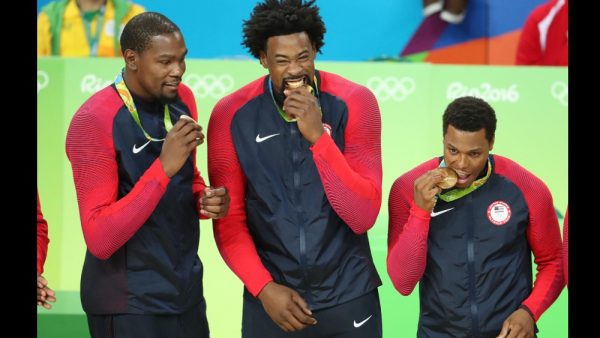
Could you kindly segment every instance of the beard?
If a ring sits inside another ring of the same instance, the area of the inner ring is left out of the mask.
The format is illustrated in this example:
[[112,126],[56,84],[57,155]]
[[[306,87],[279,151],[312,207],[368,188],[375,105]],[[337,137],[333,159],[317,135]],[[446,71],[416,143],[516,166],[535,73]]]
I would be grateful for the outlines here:
[[[281,90],[281,92],[274,88],[273,89],[273,95],[276,102],[279,107],[283,107],[283,103],[286,97],[285,96]],[[283,85],[280,88],[284,89]]]
[[158,101],[162,104],[171,104],[176,102],[179,100],[179,96],[177,95],[175,95],[171,97],[163,95],[161,95],[158,99]]

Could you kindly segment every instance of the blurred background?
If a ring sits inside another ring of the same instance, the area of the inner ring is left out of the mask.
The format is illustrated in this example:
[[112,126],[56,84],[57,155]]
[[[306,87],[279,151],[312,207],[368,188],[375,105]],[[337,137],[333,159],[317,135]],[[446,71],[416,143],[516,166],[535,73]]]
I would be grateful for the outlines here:
[[[507,0],[503,1],[481,0],[471,0],[466,4],[464,21],[459,24],[452,24],[428,32],[428,45],[411,48],[411,39],[424,22],[423,5],[420,0],[378,0],[374,1],[360,0],[322,0],[317,2],[327,29],[325,43],[320,60],[345,61],[391,60],[398,59],[425,61],[438,63],[481,64],[515,65],[514,58],[521,29],[528,15],[536,6],[548,1],[545,0]],[[189,58],[213,59],[247,59],[251,57],[241,45],[241,30],[242,20],[247,19],[256,1],[231,0],[211,1],[178,0],[174,1],[140,0],[135,2],[149,11],[159,11],[175,22],[183,32],[189,52]],[[41,0],[37,2],[38,12],[51,0]]]

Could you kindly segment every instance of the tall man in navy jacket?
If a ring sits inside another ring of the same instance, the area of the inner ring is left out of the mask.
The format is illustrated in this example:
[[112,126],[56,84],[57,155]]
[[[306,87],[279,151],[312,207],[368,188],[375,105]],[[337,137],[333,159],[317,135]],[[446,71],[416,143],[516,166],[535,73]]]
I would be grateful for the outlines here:
[[[420,280],[420,316],[417,337],[494,337],[507,338],[534,337],[535,322],[559,295],[564,285],[562,266],[560,230],[550,191],[540,179],[510,159],[497,155],[490,155],[495,140],[496,116],[492,107],[483,100],[473,97],[462,97],[451,102],[443,115],[444,155],[427,161],[399,177],[392,186],[389,199],[389,228],[387,269],[396,289],[403,295],[409,295]],[[457,173],[456,186],[443,190],[439,185],[446,177],[438,167],[449,167]],[[531,256],[533,251],[538,272],[533,288]]]
[[380,114],[376,98],[367,88],[331,73],[315,70],[314,61],[323,44],[325,26],[313,1],[289,0],[266,0],[255,7],[249,20],[244,22],[244,44],[269,73],[219,101],[212,112],[208,129],[209,177],[214,184],[225,186],[231,195],[230,215],[214,222],[215,238],[224,260],[245,284],[242,330],[243,338],[312,337],[381,337],[381,316],[377,288],[381,283],[372,260],[366,232],[374,225],[381,203],[381,183]]
[[81,298],[92,338],[103,337],[154,338],[174,337],[187,338],[209,338],[209,331],[202,282],[203,266],[197,254],[200,234],[199,218],[217,218],[226,215],[228,199],[225,189],[207,187],[196,166],[196,148],[205,138],[197,122],[197,111],[193,92],[180,81],[186,68],[185,59],[187,50],[180,28],[160,13],[146,12],[136,16],[127,23],[120,38],[125,67],[117,76],[115,82],[92,96],[76,111],[69,128],[66,143],[66,151],[72,166],[83,232],[87,247],[81,282]]

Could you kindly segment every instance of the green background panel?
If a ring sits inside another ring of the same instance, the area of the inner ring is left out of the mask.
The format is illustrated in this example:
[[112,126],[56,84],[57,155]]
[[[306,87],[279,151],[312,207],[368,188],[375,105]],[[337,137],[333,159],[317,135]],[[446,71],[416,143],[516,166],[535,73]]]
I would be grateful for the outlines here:
[[[484,97],[495,109],[499,120],[493,152],[514,159],[544,181],[552,192],[560,223],[568,202],[567,141],[568,89],[567,68],[540,67],[443,66],[419,63],[317,62],[317,68],[336,73],[370,88],[378,98],[382,121],[383,177],[383,203],[377,222],[369,234],[375,264],[384,283],[380,289],[385,337],[414,337],[418,318],[418,288],[409,296],[402,296],[395,291],[386,271],[385,261],[387,250],[388,194],[392,183],[399,175],[442,152],[442,113],[449,102],[457,96],[469,94]],[[122,59],[81,59],[39,58],[38,66],[38,185],[44,216],[48,220],[50,243],[44,274],[58,294],[53,310],[38,309],[38,336],[43,338],[58,337],[88,337],[85,318],[79,301],[79,281],[85,252],[71,170],[64,148],[67,128],[75,111],[92,94],[112,81],[123,65]],[[242,284],[224,263],[215,245],[210,221],[200,221],[201,241],[199,254],[205,266],[204,285],[212,336],[218,338],[240,337],[241,324]],[[211,110],[218,99],[266,73],[257,61],[232,61],[188,60],[184,81],[195,92],[200,122],[205,131]],[[568,324],[568,292],[566,288],[558,299],[537,322],[542,338],[567,338]],[[200,171],[206,177],[206,144],[198,147],[197,158]]]

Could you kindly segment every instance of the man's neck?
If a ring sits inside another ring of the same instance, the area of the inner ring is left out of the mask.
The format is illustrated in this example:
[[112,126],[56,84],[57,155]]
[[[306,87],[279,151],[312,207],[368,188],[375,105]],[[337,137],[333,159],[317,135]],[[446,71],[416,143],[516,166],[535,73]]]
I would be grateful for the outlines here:
[[147,103],[159,102],[155,98],[146,96],[141,94],[141,91],[138,83],[134,76],[131,76],[126,70],[123,74],[123,79],[128,89],[135,101],[141,100]]
[[101,8],[105,4],[107,0],[76,0],[78,6],[81,12],[89,12],[96,11]]

